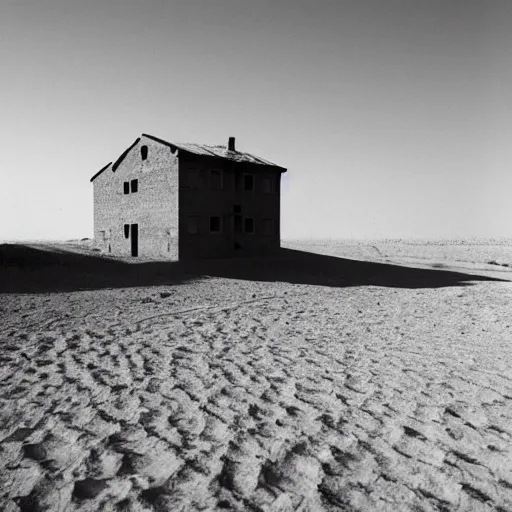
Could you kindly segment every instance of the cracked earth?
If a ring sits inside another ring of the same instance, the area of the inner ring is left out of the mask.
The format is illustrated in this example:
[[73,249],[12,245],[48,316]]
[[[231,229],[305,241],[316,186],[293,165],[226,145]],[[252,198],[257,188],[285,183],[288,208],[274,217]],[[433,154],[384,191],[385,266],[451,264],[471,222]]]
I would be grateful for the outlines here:
[[207,278],[199,282],[176,286],[31,295],[1,295],[0,436],[0,508],[5,511],[148,511],[250,510],[255,511],[512,511],[512,283],[479,283],[471,286],[430,289],[397,289],[371,286],[339,288]]

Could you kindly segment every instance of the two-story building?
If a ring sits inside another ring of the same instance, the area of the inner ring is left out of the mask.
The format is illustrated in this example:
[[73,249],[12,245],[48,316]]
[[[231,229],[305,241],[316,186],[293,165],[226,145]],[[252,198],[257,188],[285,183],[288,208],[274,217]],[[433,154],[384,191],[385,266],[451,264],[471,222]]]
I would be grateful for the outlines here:
[[280,202],[281,176],[286,169],[261,158],[235,149],[235,139],[230,137],[228,147],[186,143],[172,143],[143,133],[114,163],[110,163],[91,178],[94,190],[94,236],[96,244],[103,252],[121,256],[130,256],[157,259],[185,260],[194,258],[227,257],[273,253],[280,247]]

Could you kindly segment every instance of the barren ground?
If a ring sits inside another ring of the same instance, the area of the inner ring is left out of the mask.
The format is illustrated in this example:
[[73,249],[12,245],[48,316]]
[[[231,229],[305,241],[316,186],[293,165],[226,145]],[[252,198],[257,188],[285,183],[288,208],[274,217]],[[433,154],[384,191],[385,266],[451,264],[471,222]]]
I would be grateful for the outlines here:
[[[511,246],[499,249],[455,246],[436,254],[396,244],[364,244],[305,247],[331,255],[393,263],[417,261],[422,267],[436,266],[432,279],[404,274],[394,283],[391,270],[376,270],[370,281],[344,281],[320,272],[315,280],[299,274],[261,280],[201,275],[175,284],[135,286],[95,286],[57,292],[31,284],[22,294],[12,279],[0,297],[0,510],[10,511],[189,511],[204,510],[297,511],[512,511],[512,282],[477,280],[476,275],[511,280]],[[4,256],[4,267],[18,279],[34,279],[34,273],[56,272],[48,267],[26,269]],[[453,270],[467,273],[464,278],[447,276]],[[295,242],[291,249],[305,249]]]

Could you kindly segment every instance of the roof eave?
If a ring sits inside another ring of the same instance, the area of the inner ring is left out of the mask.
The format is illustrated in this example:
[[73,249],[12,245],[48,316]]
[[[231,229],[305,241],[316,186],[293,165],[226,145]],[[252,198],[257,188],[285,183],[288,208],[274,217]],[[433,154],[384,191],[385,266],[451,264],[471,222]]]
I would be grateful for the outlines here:
[[92,182],[101,174],[106,170],[108,169],[108,168],[112,163],[113,162],[109,162],[109,163],[97,172],[90,180],[90,182]]
[[140,136],[132,143],[132,145],[127,148],[120,156],[113,165],[112,167],[112,171],[115,172],[119,166],[128,154],[137,144],[140,140]]
[[170,147],[172,152],[174,153],[178,147],[173,144],[169,142],[159,138],[146,133],[142,133],[142,136],[148,138],[166,146]]
[[[223,160],[230,160],[221,156],[212,153],[211,155],[202,155],[194,152],[188,149],[151,135],[143,132],[141,136],[146,137],[157,142],[170,147],[172,152],[175,153],[177,149],[179,157],[179,152],[184,152],[193,155],[200,156],[200,157],[204,156],[210,158],[215,158]],[[287,169],[278,165],[269,162],[261,161],[259,162],[242,162],[245,163],[252,163],[258,165],[275,168],[282,173],[287,172]]]

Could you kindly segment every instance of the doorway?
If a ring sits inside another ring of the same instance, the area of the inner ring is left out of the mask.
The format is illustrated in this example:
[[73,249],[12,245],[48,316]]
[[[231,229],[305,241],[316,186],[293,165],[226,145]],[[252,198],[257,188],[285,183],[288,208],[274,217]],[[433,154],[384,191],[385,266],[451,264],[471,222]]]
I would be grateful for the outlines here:
[[235,250],[239,250],[241,249],[241,245],[240,240],[242,232],[242,216],[240,215],[236,215],[235,213],[234,218],[233,230],[234,232],[234,248]]
[[138,256],[138,224],[131,224],[130,234],[131,242],[131,254],[134,258]]

